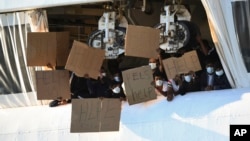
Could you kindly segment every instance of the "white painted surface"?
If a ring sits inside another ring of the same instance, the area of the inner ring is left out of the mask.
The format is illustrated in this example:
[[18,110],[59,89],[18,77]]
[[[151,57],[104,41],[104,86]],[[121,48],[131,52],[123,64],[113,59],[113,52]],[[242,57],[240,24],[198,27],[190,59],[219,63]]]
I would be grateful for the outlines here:
[[32,9],[43,8],[59,6],[71,5],[82,4],[88,4],[102,2],[113,1],[111,0],[1,0],[0,3],[0,13],[5,12],[17,11],[28,10]]
[[167,102],[165,98],[160,96],[155,100],[139,104],[129,106],[127,102],[123,102],[120,124],[120,130],[116,132],[82,133],[70,133],[71,115],[71,104],[66,105],[53,108],[49,108],[49,105],[41,106],[26,107],[18,108],[0,109],[0,140],[3,141],[58,141],[56,140],[65,141],[134,141],[216,141],[229,141],[229,124],[250,124],[250,88],[242,88],[244,89],[221,90],[217,91],[188,93],[184,96],[178,96],[171,102]]

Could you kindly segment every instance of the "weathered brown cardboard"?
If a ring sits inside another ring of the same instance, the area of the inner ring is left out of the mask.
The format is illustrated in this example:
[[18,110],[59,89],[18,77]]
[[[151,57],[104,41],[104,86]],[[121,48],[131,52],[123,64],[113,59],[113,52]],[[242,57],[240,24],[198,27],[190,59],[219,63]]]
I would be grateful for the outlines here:
[[72,104],[71,123],[71,127],[70,131],[71,133],[84,132],[99,132],[100,130],[100,122],[101,104],[101,100],[97,98],[90,98],[86,99],[72,99]]
[[72,102],[71,126],[70,132],[72,133],[83,132],[94,132],[113,131],[119,131],[120,120],[121,108],[121,103],[119,99],[102,99],[102,100],[98,98],[88,98],[86,99],[73,99]]
[[57,39],[57,43],[56,58],[56,66],[65,66],[65,64],[66,64],[70,49],[69,40],[69,32],[57,32],[56,35]]
[[132,25],[128,25],[126,32],[125,43],[125,55],[127,56],[131,56],[147,58],[157,58],[158,53],[157,52],[158,47],[159,49],[160,33],[159,29],[152,28],[150,27],[138,26]]
[[101,49],[98,49],[90,47],[86,44],[78,41],[74,41],[66,64],[65,69],[72,71],[78,76],[80,77],[84,77],[85,74],[88,74],[90,78],[91,77],[96,79],[98,77],[100,68],[101,68],[104,58],[105,55],[105,51]]
[[101,120],[101,126],[100,131],[119,131],[120,123],[121,107],[121,103],[120,99],[107,99],[107,98],[102,100]]
[[27,65],[30,66],[45,66],[49,63],[53,66],[65,66],[66,62],[69,52],[69,32],[29,32],[27,36]]
[[182,57],[177,58],[173,57],[166,59],[163,60],[163,64],[166,74],[169,79],[174,78],[176,74],[185,73],[191,71],[198,71],[202,69],[200,64],[199,59],[197,55],[197,54],[196,50],[185,53]]
[[61,97],[65,99],[69,99],[70,98],[70,94],[69,77],[69,72],[66,70],[56,70],[52,71],[36,71],[36,76],[37,94],[37,99],[40,100],[50,99],[49,100],[55,99],[59,97]]
[[135,68],[124,71],[122,73],[124,83],[126,92],[126,96],[128,100],[129,105],[135,104],[148,101],[154,99],[156,99],[157,96],[154,90],[154,88],[152,84],[153,80],[152,69],[151,71],[150,66],[143,66],[141,67]]

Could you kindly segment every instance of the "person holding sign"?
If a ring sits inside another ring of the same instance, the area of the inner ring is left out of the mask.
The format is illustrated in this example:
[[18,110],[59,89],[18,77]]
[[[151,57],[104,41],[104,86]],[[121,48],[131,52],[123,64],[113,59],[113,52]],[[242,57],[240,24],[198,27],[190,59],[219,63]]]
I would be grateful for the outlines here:
[[181,85],[182,85],[183,81],[182,77],[183,79],[183,74],[177,74],[173,79],[169,79],[169,82],[171,82],[172,87],[174,91],[174,94],[175,96],[179,94],[178,92]]
[[162,95],[166,97],[167,97],[167,101],[172,101],[174,97],[174,90],[173,90],[171,82],[169,82],[163,79],[162,75],[159,73],[155,73],[154,78],[154,83],[155,91],[157,95]]
[[160,74],[161,76],[164,80],[168,80],[165,72],[164,69],[162,62],[161,56],[159,55],[158,54],[158,59],[152,58],[149,59],[149,65],[152,71],[153,75],[153,78],[156,74]]
[[109,97],[109,93],[111,82],[112,81],[108,75],[106,69],[103,68],[105,67],[101,67],[99,76],[96,82],[93,87],[94,89],[92,90],[96,93],[97,97],[103,98],[104,97]]
[[84,77],[80,77],[78,76],[74,73],[73,72],[70,80],[70,85],[72,96],[71,98],[80,98],[78,99],[87,98],[96,98],[97,96],[95,92],[94,91],[94,87],[93,82],[94,84],[96,80],[95,80],[91,78],[90,78],[88,74],[85,74]]
[[126,96],[122,87],[121,84],[113,81],[110,86],[109,97],[110,98],[120,98],[121,101],[124,101],[122,100],[126,101]]
[[189,92],[201,91],[200,90],[200,84],[199,79],[196,75],[195,72],[191,71],[190,71],[187,73],[183,74],[183,79],[184,79],[180,86],[179,87],[178,94],[183,95],[184,95]]
[[116,83],[121,85],[123,82],[123,81],[120,71],[115,72],[112,76],[112,81]]

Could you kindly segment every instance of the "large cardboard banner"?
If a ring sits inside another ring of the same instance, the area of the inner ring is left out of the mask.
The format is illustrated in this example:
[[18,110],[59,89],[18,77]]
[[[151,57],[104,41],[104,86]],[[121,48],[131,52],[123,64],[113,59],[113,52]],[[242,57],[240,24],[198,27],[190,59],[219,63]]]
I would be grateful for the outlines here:
[[98,98],[88,98],[86,99],[73,99],[72,102],[71,129],[70,130],[71,133],[84,132],[94,132],[113,131],[119,131],[120,120],[121,110],[121,103],[119,99],[102,99],[102,100]]
[[128,25],[126,32],[125,43],[125,55],[127,56],[131,56],[147,58],[157,58],[158,53],[157,52],[158,47],[159,49],[160,34],[160,30],[155,28],[139,26],[132,25]]
[[104,59],[105,53],[105,51],[101,49],[98,49],[90,47],[86,44],[81,42],[75,41],[74,41],[66,64],[65,69],[72,71],[78,76],[80,77],[84,77],[85,74],[87,74],[91,77],[96,79],[98,77],[100,68],[101,68]]
[[140,67],[132,69],[127,70],[122,72],[123,79],[126,92],[126,96],[128,100],[129,105],[135,104],[148,101],[154,99],[156,99],[157,96],[155,92],[154,87],[154,86],[150,84],[153,82],[153,78],[152,71],[149,66],[142,66],[144,67]]
[[177,58],[173,57],[166,59],[163,60],[163,65],[168,78],[170,79],[175,77],[176,74],[185,73],[189,72],[190,71],[198,71],[202,69],[200,64],[199,59],[197,55],[197,54],[196,50],[185,53],[182,57]]
[[69,72],[66,70],[56,70],[54,71],[36,71],[36,76],[37,94],[37,99],[40,100],[46,100],[44,99],[50,100],[55,99],[59,97],[61,97],[65,99],[69,99],[70,97],[70,93],[69,76]]
[[27,65],[30,66],[45,66],[49,63],[53,66],[65,66],[68,57],[69,51],[69,32],[29,32],[27,36],[27,41],[28,39],[27,46]]

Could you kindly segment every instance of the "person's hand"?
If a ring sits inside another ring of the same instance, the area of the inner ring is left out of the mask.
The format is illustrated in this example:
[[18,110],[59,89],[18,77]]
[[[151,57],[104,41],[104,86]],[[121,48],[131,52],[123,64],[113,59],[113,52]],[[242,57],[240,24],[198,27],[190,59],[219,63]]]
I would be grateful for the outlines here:
[[53,71],[54,68],[51,63],[47,63],[47,67],[52,69]]
[[161,51],[161,50],[162,49],[158,48],[157,47],[156,51],[160,56]]
[[120,101],[126,101],[126,98],[124,97],[120,97]]
[[89,78],[89,74],[87,73],[83,75],[85,76],[84,77],[88,79]]
[[182,85],[183,79],[182,81],[181,75],[177,74],[173,80],[173,81],[177,82],[179,86]]
[[213,86],[210,85],[205,88],[206,91],[210,91],[213,90]]
[[196,73],[193,71],[189,71],[189,72],[192,76],[194,79],[196,77]]

